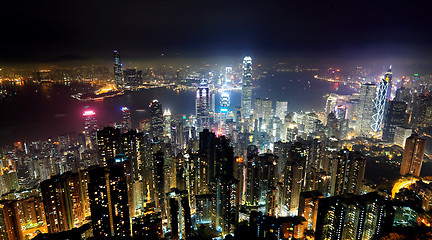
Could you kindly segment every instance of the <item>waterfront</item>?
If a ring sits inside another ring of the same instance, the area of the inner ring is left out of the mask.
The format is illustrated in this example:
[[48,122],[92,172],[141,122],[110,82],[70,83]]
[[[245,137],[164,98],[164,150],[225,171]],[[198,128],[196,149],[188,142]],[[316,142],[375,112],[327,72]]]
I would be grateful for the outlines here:
[[[18,141],[31,141],[52,137],[56,139],[57,135],[67,133],[76,133],[84,130],[84,122],[82,115],[83,109],[88,106],[96,111],[99,125],[107,125],[120,120],[120,108],[127,105],[131,110],[133,127],[137,127],[140,120],[147,117],[148,104],[154,99],[158,99],[162,104],[164,109],[170,109],[173,115],[188,115],[195,114],[195,91],[183,91],[179,92],[164,88],[144,89],[137,91],[128,91],[123,95],[98,101],[85,102],[70,98],[75,89],[82,89],[86,86],[74,84],[69,85],[53,84],[45,84],[39,85],[31,83],[26,83],[21,85],[9,86],[2,86],[10,91],[12,96],[0,103],[0,110],[2,114],[0,121],[0,146],[8,145]],[[273,100],[281,100],[288,101],[288,111],[294,111],[323,110],[325,102],[322,95],[332,92],[347,93],[345,89],[336,90],[335,84],[319,80],[313,78],[313,73],[308,72],[302,73],[286,72],[270,74],[256,82],[257,86],[253,91],[253,98],[263,98],[268,97]],[[231,109],[240,105],[241,92],[231,92]],[[216,97],[216,111],[219,107],[219,93]]]

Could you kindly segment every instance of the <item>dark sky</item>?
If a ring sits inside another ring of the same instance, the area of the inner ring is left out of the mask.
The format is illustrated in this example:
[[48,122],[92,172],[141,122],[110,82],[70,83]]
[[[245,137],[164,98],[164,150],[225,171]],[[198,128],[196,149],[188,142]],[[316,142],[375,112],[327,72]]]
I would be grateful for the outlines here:
[[13,0],[2,3],[0,14],[2,39],[0,61],[21,62],[57,60],[64,58],[110,58],[115,47],[131,57],[151,58],[164,53],[168,56],[180,55],[188,57],[241,54],[256,54],[300,57],[305,56],[327,57],[332,55],[337,56],[384,56],[393,55],[397,56],[428,57],[432,48],[432,18],[430,4],[426,1],[411,0],[407,1],[327,1],[323,0],[273,1],[182,1],[146,0],[136,1],[49,0],[31,1]]

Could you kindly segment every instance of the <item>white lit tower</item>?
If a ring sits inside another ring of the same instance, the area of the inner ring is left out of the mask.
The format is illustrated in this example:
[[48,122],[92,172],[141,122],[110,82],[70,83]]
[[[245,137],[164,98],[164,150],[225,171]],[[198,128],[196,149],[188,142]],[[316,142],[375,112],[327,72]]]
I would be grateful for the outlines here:
[[242,83],[241,108],[242,118],[249,118],[251,114],[251,110],[252,102],[251,103],[252,95],[252,60],[250,56],[246,56],[243,61]]
[[132,129],[132,125],[130,109],[126,107],[122,107],[121,110],[121,130],[123,133],[127,132]]
[[224,135],[228,134],[227,133],[226,124],[227,115],[229,114],[230,98],[229,94],[227,92],[223,92],[221,95],[221,99],[220,104],[221,107],[220,112],[220,132]]
[[372,117],[372,123],[371,127],[374,132],[379,132],[382,128],[384,115],[385,115],[390,97],[392,76],[391,67],[390,68],[385,74],[385,78],[381,79],[376,96],[374,103],[374,113]]
[[93,149],[96,145],[96,133],[98,129],[97,125],[96,114],[93,110],[85,110],[83,114],[85,118],[85,127],[84,132],[85,136],[86,144],[88,148]]
[[163,114],[164,120],[164,135],[165,137],[170,139],[171,137],[171,113],[169,109],[165,109]]
[[232,71],[232,67],[226,67],[225,70],[225,74],[224,85],[227,85],[227,87],[230,83],[231,85],[233,73]]
[[122,66],[120,58],[120,54],[118,50],[114,50],[114,71],[115,83],[117,88],[122,88],[123,86],[122,68]]
[[209,129],[210,125],[210,100],[211,100],[209,87],[208,86],[207,80],[202,80],[197,90],[196,101],[196,110],[197,128],[198,132],[200,132],[204,129]]

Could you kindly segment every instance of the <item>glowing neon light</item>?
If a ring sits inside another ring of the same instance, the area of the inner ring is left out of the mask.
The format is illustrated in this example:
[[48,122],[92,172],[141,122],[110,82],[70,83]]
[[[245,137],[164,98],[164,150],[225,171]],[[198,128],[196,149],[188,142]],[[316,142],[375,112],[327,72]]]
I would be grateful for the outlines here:
[[129,111],[129,108],[125,107],[123,107],[122,106],[121,111]]
[[83,116],[92,116],[96,114],[93,110],[86,110],[83,114]]

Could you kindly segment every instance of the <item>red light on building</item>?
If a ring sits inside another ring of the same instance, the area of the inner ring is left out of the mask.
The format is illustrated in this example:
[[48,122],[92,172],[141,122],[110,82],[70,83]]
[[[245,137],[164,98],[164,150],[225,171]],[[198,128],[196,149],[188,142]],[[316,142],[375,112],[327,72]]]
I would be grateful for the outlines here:
[[96,114],[93,110],[88,110],[84,112],[83,115],[84,116],[92,116]]
[[237,157],[236,160],[236,162],[242,163],[243,162],[243,158],[241,157]]

